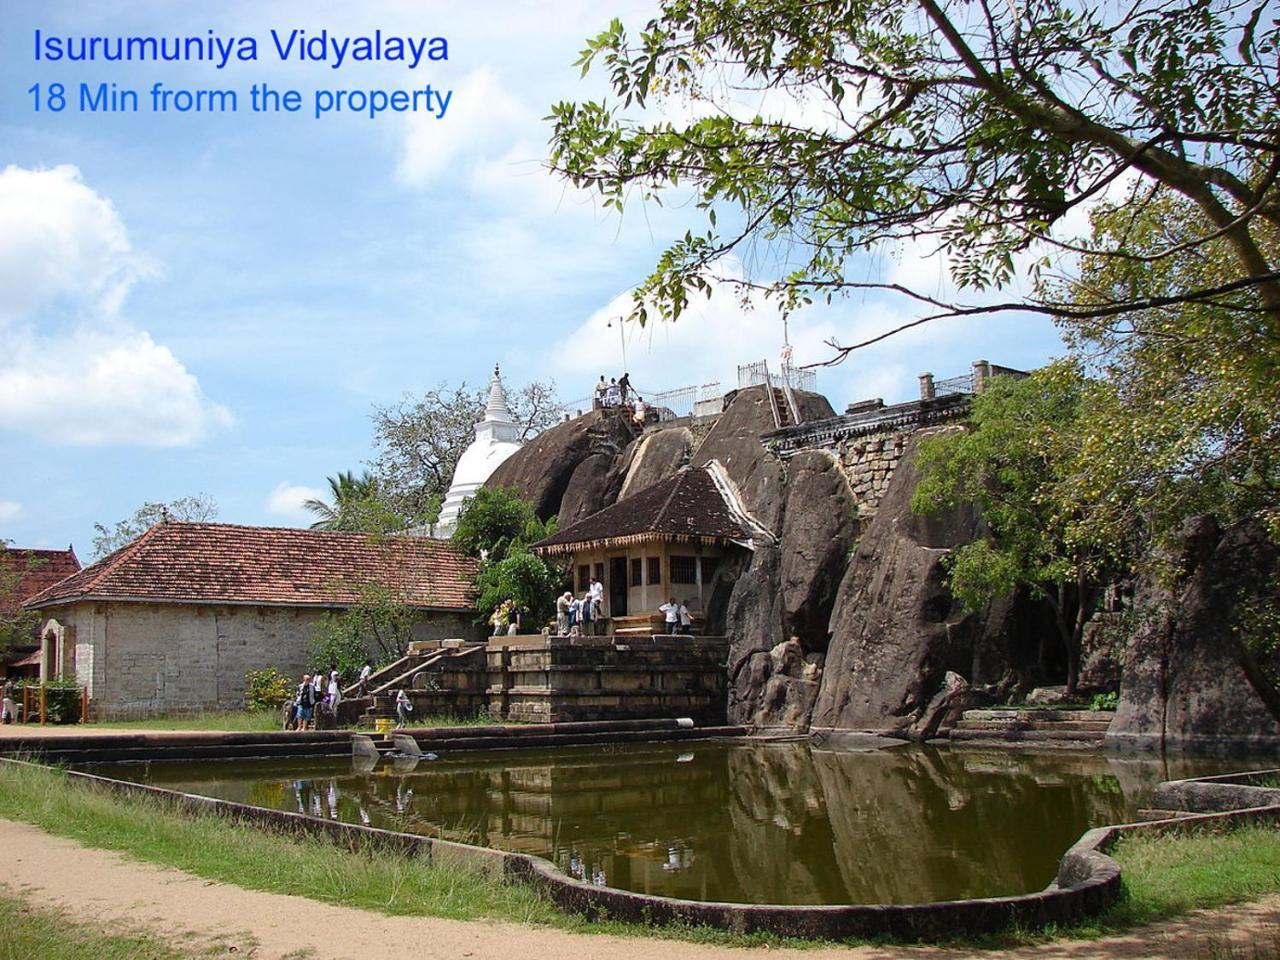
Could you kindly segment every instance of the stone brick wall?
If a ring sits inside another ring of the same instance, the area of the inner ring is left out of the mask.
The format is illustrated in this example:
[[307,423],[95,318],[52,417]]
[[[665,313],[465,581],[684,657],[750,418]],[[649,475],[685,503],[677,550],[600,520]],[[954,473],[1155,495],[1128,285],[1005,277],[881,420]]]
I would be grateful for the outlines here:
[[[75,629],[77,681],[89,687],[95,715],[104,719],[242,707],[246,671],[274,667],[289,676],[298,676],[314,667],[305,657],[312,632],[326,611],[311,608],[110,602],[81,602],[54,610],[59,622]],[[415,639],[476,638],[477,630],[468,615],[428,614],[416,628]]]
[[861,517],[866,518],[873,516],[895,470],[912,431],[887,431],[840,442],[836,452],[838,461],[855,496]]

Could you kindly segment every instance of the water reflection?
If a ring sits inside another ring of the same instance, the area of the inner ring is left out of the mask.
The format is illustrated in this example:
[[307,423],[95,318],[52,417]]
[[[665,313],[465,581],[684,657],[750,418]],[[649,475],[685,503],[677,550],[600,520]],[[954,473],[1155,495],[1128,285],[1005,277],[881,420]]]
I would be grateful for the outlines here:
[[1172,761],[1081,755],[962,752],[919,747],[855,753],[812,749],[804,743],[652,745],[449,755],[411,769],[385,761],[372,768],[350,762],[266,761],[97,765],[99,772],[317,817],[444,837],[545,856],[567,873],[586,882],[693,899],[786,903],[912,902],[1030,892],[1049,883],[1062,853],[1088,826],[1128,820],[1159,780],[1246,767],[1248,762]]

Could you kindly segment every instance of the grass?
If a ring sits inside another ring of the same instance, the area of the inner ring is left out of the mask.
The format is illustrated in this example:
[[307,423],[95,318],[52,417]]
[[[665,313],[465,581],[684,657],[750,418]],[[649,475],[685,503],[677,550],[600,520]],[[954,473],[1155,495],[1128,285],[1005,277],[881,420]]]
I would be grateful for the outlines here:
[[[594,922],[560,913],[528,886],[504,883],[465,863],[439,864],[344,849],[322,840],[286,836],[231,822],[214,814],[178,813],[161,800],[114,796],[86,785],[69,783],[62,770],[4,764],[0,766],[0,817],[23,821],[90,846],[123,852],[130,857],[251,889],[298,895],[325,902],[395,915],[443,917],[462,920],[497,919],[585,932],[668,938],[733,946],[824,946],[829,942],[793,940],[764,934],[736,934],[705,928],[670,927],[657,929],[611,922]],[[1280,831],[1260,826],[1246,826],[1226,832],[1160,836],[1135,834],[1123,839],[1112,853],[1121,864],[1125,883],[1125,898],[1103,917],[1070,927],[1017,930],[957,943],[966,946],[1003,947],[1042,943],[1065,937],[1092,939],[1167,919],[1197,908],[1218,907],[1280,892]]]
[[[225,955],[227,945],[221,943],[181,946],[169,943],[149,933],[120,933],[116,924],[112,924],[112,932],[108,932],[105,924],[79,921],[63,911],[33,905],[24,898],[0,891],[0,960],[81,960],[86,956],[98,960],[187,960]],[[246,944],[237,941],[232,948],[247,953]]]

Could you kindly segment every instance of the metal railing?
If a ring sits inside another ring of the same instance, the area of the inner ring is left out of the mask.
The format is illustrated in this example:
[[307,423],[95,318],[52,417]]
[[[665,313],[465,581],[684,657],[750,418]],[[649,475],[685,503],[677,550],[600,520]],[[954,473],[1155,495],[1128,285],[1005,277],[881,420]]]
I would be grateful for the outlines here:
[[934,381],[934,396],[939,397],[958,394],[970,394],[975,392],[972,373],[956,377]]

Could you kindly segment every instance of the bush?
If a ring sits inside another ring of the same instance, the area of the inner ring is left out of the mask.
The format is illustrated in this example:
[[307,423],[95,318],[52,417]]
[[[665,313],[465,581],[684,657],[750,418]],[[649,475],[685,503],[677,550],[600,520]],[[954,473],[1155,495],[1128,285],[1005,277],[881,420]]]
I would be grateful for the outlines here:
[[248,707],[254,710],[278,709],[292,697],[293,682],[274,667],[268,669],[247,672],[245,676],[246,681],[245,700]]
[[1095,694],[1091,699],[1090,706],[1090,711],[1115,711],[1118,705],[1118,694],[1113,692]]
[[22,704],[22,689],[31,689],[31,715],[23,720],[38,718],[39,693],[42,686],[45,692],[45,712],[47,722],[59,724],[80,722],[81,696],[81,687],[72,679],[57,679],[48,681],[42,685],[39,681],[21,681],[16,686],[15,702]]

